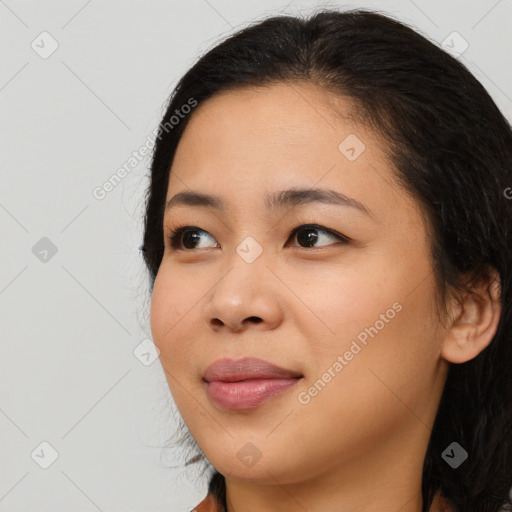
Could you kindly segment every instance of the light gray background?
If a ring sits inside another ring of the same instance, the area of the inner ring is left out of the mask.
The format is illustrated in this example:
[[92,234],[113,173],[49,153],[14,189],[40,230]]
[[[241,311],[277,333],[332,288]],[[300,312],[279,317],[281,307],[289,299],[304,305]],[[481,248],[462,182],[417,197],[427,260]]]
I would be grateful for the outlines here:
[[[188,478],[179,478],[179,471],[164,468],[175,459],[162,459],[159,447],[174,430],[170,393],[158,360],[147,366],[133,353],[143,340],[149,338],[146,276],[138,250],[142,239],[143,200],[149,156],[142,160],[102,201],[93,197],[93,190],[109,179],[153,134],[173,86],[194,60],[219,38],[265,14],[308,12],[318,6],[373,7],[394,14],[440,43],[456,30],[470,46],[460,57],[485,86],[507,117],[512,120],[512,1],[454,1],[336,2],[192,0],[187,2],[157,1],[72,0],[68,2],[0,0],[1,71],[0,76],[1,183],[0,196],[1,245],[0,260],[0,511],[146,511],[186,511],[198,503],[206,493],[206,478],[196,485]],[[31,46],[33,40],[40,52],[51,50],[51,40],[40,35],[45,30],[59,43],[56,52],[44,59]],[[32,248],[45,236],[57,247],[56,255],[44,254],[45,245]],[[51,461],[51,449],[41,442],[49,442],[59,456],[46,470],[39,466]],[[135,352],[147,353],[145,344]]]

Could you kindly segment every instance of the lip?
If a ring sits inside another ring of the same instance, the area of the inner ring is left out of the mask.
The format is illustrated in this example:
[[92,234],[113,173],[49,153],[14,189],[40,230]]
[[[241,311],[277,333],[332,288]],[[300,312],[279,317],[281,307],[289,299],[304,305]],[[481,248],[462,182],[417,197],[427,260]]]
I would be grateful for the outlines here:
[[241,359],[220,359],[208,366],[203,376],[204,385],[209,398],[219,405],[225,408],[239,410],[257,407],[270,398],[283,392],[296,384],[303,376],[298,372],[280,367],[262,359],[245,357]]

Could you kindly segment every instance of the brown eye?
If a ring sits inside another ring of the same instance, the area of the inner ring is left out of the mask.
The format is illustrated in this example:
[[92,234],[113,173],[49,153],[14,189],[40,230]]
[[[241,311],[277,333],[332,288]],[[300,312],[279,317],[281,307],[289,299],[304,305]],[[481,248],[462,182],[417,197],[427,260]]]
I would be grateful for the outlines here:
[[300,246],[305,248],[318,247],[325,245],[333,245],[328,243],[318,246],[314,245],[319,241],[323,241],[327,238],[333,239],[337,242],[348,243],[349,239],[342,235],[326,228],[316,225],[303,225],[295,229],[290,236],[296,238]]
[[183,226],[173,231],[169,238],[172,249],[182,250],[184,246],[185,250],[190,250],[206,248],[197,244],[201,242],[201,234],[206,234],[210,240],[214,240],[212,236],[202,229],[192,226]]

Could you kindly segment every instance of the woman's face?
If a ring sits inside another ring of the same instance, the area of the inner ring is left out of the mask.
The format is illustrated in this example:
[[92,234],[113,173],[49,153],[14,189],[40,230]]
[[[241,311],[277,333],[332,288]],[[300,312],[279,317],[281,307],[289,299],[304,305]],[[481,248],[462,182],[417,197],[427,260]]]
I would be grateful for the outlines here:
[[[214,467],[232,481],[275,484],[293,484],[331,475],[341,485],[379,475],[397,483],[396,476],[417,483],[448,366],[440,356],[444,332],[434,314],[434,277],[429,256],[428,240],[418,205],[394,182],[392,169],[374,133],[335,111],[349,112],[350,103],[310,84],[280,84],[262,88],[250,88],[218,94],[197,107],[180,141],[171,170],[167,201],[184,192],[217,196],[220,206],[175,201],[164,217],[165,250],[152,295],[151,329],[174,400],[193,437]],[[220,359],[237,359],[251,356],[292,371],[301,378],[241,384],[206,383],[203,378],[209,365]],[[188,225],[192,231],[177,238],[173,248],[169,240],[173,229]],[[324,192],[316,195],[284,193],[292,188]],[[279,394],[264,394],[269,389],[281,389]]]

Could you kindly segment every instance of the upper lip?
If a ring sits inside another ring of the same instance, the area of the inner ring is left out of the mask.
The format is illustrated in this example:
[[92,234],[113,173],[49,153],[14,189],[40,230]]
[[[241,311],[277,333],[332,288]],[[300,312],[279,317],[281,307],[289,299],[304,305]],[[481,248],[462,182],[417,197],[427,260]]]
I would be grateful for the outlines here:
[[233,382],[252,379],[296,378],[302,376],[299,372],[279,367],[267,361],[256,358],[245,357],[241,359],[227,359],[229,358],[220,359],[208,366],[203,375],[203,379],[208,382],[214,381]]

